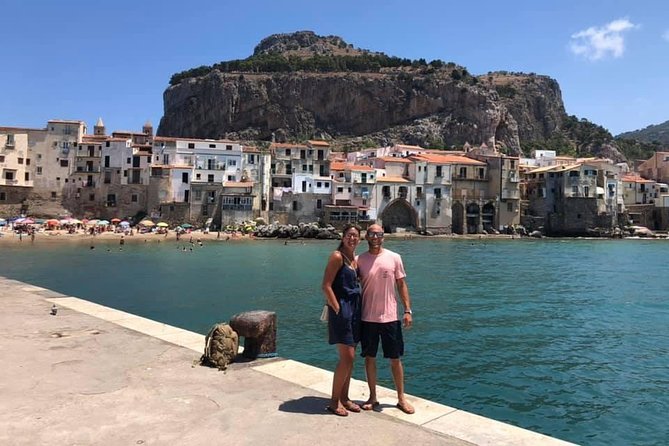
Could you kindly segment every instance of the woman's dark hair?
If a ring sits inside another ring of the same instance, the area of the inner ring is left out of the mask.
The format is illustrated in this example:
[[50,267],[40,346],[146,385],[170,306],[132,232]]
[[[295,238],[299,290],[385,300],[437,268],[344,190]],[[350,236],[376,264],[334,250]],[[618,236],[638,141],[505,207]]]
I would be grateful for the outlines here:
[[343,246],[343,239],[346,233],[351,229],[355,229],[358,233],[359,237],[361,233],[361,227],[356,224],[352,223],[347,223],[344,227],[342,232],[341,241],[337,249],[340,252]]

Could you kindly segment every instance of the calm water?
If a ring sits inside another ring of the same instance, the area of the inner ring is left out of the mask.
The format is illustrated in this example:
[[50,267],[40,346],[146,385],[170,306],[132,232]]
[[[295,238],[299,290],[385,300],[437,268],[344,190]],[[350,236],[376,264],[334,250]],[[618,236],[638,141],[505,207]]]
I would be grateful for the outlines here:
[[[668,445],[669,429],[665,419],[669,409],[669,278],[665,264],[669,241],[547,241],[519,240],[475,241],[422,239],[409,241],[387,241],[386,246],[403,254],[413,303],[415,327],[406,333],[407,353],[405,360],[408,392],[452,406],[574,442],[591,445]],[[318,320],[323,300],[319,289],[327,254],[336,247],[336,241],[285,244],[273,241],[246,243],[217,242],[187,253],[176,249],[175,243],[126,245],[122,253],[116,244],[89,250],[87,245],[42,247],[37,245],[3,246],[0,274],[202,333],[217,321],[225,321],[238,312],[257,309],[275,310],[279,317],[279,355],[332,370],[336,359],[335,350],[326,344],[326,329]],[[381,363],[382,385],[393,387],[386,365]],[[362,361],[356,361],[356,378],[364,379]]]

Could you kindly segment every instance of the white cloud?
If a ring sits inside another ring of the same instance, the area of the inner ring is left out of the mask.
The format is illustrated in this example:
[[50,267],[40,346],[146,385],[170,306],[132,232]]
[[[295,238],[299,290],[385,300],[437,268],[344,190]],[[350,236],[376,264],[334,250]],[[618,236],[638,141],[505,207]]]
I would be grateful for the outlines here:
[[570,48],[573,53],[592,61],[600,60],[610,56],[617,58],[621,58],[625,50],[624,33],[638,27],[626,18],[622,18],[611,22],[601,27],[592,27],[571,35]]
[[665,31],[662,36],[663,39],[669,42],[669,29]]

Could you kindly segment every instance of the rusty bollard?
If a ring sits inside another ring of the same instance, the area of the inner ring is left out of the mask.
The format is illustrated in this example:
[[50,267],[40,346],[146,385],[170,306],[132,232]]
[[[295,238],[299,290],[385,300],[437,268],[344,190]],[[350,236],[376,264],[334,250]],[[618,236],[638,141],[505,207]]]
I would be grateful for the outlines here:
[[243,356],[250,359],[276,357],[276,332],[277,318],[275,312],[265,311],[251,311],[238,314],[232,317],[229,324],[238,335],[244,337],[244,349]]

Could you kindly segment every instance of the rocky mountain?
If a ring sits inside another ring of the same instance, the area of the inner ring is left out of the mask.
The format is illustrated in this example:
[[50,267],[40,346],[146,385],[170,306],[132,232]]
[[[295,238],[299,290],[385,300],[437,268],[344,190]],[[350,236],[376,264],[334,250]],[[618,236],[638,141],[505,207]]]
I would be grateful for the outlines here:
[[299,141],[314,138],[333,139],[334,145],[370,145],[400,142],[434,148],[460,147],[464,144],[495,144],[508,153],[528,153],[535,148],[555,148],[562,153],[605,153],[618,160],[625,158],[617,149],[611,135],[603,129],[597,140],[580,140],[587,129],[598,126],[565,114],[559,83],[546,76],[519,73],[495,72],[473,77],[464,67],[441,61],[410,60],[355,48],[337,36],[320,37],[308,30],[296,33],[272,35],[262,40],[249,58],[218,63],[175,74],[164,94],[164,114],[158,130],[158,135],[251,140]]

